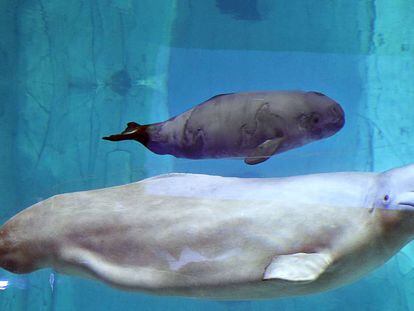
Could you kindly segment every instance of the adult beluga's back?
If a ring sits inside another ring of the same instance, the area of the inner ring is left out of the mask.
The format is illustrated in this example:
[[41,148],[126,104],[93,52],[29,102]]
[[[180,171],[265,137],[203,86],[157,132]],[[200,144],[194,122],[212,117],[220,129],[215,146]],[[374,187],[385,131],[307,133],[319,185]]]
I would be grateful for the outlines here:
[[26,273],[49,266],[66,274],[79,274],[103,281],[119,288],[165,295],[175,295],[232,300],[272,298],[314,293],[338,287],[358,279],[381,265],[414,237],[414,165],[381,173],[333,173],[271,179],[249,179],[187,174],[174,174],[161,176],[122,186],[98,190],[59,195],[38,203],[18,214],[0,228],[0,267],[16,273]]
[[176,157],[196,159],[209,158],[244,157],[247,164],[255,164],[265,161],[271,156],[308,143],[331,136],[341,129],[345,122],[344,113],[340,105],[333,100],[321,93],[315,92],[289,91],[272,91],[266,92],[235,93],[218,95],[183,113],[164,122],[147,125],[140,125],[131,121],[121,134],[112,135],[103,139],[114,141],[127,140],[137,140],[156,154],[170,154]]

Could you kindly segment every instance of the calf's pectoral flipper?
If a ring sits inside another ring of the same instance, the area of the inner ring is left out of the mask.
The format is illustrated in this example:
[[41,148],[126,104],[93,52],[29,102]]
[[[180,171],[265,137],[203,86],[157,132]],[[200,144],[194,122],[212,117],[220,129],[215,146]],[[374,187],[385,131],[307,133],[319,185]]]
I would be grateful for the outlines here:
[[258,164],[265,161],[270,158],[273,154],[275,154],[277,150],[285,139],[286,138],[280,137],[279,138],[271,139],[267,140],[261,144],[256,147],[245,159],[245,163],[251,165]]
[[276,279],[288,281],[303,282],[310,282],[316,280],[329,266],[332,262],[332,258],[329,254],[321,253],[294,253],[296,254],[282,255],[274,257],[271,262],[266,268],[263,276],[263,280],[271,280]]

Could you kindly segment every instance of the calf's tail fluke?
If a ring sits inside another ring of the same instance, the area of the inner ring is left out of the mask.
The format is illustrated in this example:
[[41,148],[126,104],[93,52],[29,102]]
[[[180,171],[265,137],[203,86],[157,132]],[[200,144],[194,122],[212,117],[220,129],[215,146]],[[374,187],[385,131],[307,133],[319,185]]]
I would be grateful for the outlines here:
[[133,122],[129,122],[125,130],[119,134],[110,135],[110,136],[103,137],[104,140],[115,141],[131,140],[135,140],[140,142],[144,144],[146,144],[148,140],[148,135],[146,130],[148,126],[146,125],[140,125],[137,123]]

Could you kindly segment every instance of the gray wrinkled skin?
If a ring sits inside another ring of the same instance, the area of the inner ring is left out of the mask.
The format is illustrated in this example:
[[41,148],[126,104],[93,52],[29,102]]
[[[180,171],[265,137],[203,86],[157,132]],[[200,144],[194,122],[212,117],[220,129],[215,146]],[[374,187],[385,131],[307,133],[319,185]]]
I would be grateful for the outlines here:
[[[321,93],[293,91],[289,92],[276,91],[268,92],[236,93],[216,96],[184,113],[164,122],[150,125],[147,130],[149,141],[145,144],[150,150],[158,154],[170,154],[180,158],[189,158],[193,159],[235,157],[252,158],[247,164],[255,164],[265,161],[268,157],[311,142],[331,136],[341,129],[344,124],[344,113],[339,104]],[[267,141],[267,147],[263,145]]]
[[382,264],[414,237],[414,166],[408,166],[380,174],[368,173],[333,173],[269,179],[249,179],[187,174],[175,174],[165,175],[118,187],[59,195],[38,203],[18,214],[0,228],[0,267],[16,273],[27,273],[37,269],[51,267],[63,273],[80,275],[96,279],[122,289],[142,291],[162,295],[175,295],[232,300],[272,298],[314,293],[344,285],[361,277]]

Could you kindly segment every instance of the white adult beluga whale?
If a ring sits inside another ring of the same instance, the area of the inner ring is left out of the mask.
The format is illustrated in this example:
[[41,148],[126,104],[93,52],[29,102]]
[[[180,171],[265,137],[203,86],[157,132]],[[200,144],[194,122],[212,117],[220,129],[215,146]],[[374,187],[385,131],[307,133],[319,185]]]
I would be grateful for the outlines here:
[[0,267],[16,273],[28,273],[37,269],[50,267],[65,274],[76,274],[96,279],[122,289],[142,291],[162,295],[174,295],[218,299],[258,299],[310,294],[338,287],[358,279],[384,263],[414,237],[414,165],[379,173],[355,172],[331,173],[268,179],[250,179],[187,174],[175,174],[165,175],[118,187],[58,195],[36,204],[15,216],[0,228]]

